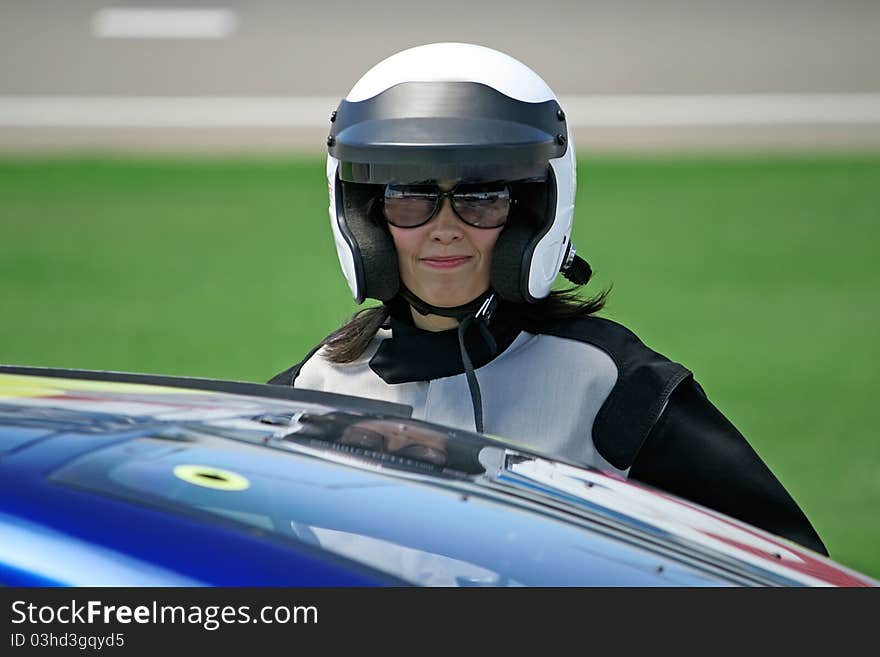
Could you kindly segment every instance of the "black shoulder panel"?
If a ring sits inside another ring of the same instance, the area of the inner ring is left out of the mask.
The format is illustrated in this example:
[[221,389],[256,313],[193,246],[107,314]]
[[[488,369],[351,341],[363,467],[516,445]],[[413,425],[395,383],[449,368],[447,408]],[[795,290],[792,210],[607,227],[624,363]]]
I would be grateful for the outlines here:
[[293,386],[295,380],[299,374],[302,368],[323,345],[323,341],[316,346],[298,363],[272,377],[267,383],[275,385]]
[[557,336],[588,343],[606,352],[613,360],[618,370],[618,379],[596,418],[593,428],[593,441],[598,453],[616,468],[626,469],[631,466],[651,430],[659,419],[671,394],[679,384],[693,375],[689,370],[645,346],[633,332],[618,323],[599,317],[585,317],[579,319],[530,325],[525,328],[530,332]]

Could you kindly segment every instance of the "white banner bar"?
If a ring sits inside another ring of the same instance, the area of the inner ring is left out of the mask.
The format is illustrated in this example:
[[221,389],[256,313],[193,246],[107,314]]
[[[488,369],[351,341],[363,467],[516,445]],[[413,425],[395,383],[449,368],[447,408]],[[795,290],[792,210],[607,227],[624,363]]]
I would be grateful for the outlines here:
[[[192,128],[243,127],[329,127],[329,115],[339,102],[339,97],[144,97],[0,96],[0,127],[169,127]],[[626,95],[568,96],[560,99],[572,126],[589,128],[686,126],[835,125],[880,124],[880,93],[834,94]]]
[[141,39],[215,39],[229,37],[237,28],[239,20],[236,12],[225,9],[153,8],[107,8],[99,10],[92,18],[92,31],[94,36],[100,38]]

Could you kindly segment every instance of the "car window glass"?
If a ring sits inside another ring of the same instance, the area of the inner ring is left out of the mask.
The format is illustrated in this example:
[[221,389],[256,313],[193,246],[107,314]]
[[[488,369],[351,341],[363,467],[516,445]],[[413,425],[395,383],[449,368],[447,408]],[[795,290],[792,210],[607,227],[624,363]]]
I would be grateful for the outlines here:
[[[417,584],[472,585],[584,585],[598,582],[640,581],[653,570],[656,558],[612,538],[478,494],[465,495],[441,478],[388,470],[354,457],[347,463],[312,454],[296,453],[204,435],[144,436],[95,450],[56,470],[50,477],[53,482],[222,525],[253,535],[256,528],[295,543],[303,543],[364,563]],[[664,572],[664,581],[681,580],[694,585],[707,583],[703,574],[669,565]],[[591,554],[595,559],[584,561],[584,554]]]

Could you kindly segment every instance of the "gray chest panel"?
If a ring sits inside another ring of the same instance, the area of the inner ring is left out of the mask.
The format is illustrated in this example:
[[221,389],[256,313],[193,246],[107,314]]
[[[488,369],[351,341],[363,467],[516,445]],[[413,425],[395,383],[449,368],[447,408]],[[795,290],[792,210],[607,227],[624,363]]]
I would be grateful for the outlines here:
[[[482,396],[485,433],[514,443],[532,447],[559,457],[621,474],[626,473],[613,467],[597,453],[592,440],[592,430],[597,414],[617,381],[618,371],[612,359],[602,350],[592,345],[566,338],[522,332],[504,353],[476,371]],[[373,344],[357,362],[343,365],[328,363],[319,352],[303,366],[294,386],[354,395],[411,405],[415,418],[474,431],[473,405],[465,374],[421,382],[387,384],[370,368],[369,361],[387,333],[380,332]]]

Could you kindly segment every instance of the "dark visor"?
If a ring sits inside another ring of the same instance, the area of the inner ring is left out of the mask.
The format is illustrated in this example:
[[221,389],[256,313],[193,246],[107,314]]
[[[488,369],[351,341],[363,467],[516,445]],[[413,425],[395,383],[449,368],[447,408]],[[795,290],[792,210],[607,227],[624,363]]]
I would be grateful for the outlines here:
[[440,180],[476,181],[544,179],[551,159],[563,156],[567,148],[565,117],[555,99],[535,104],[516,100],[482,84],[473,82],[408,82],[394,86],[371,98],[357,102],[342,101],[335,113],[328,142],[330,155],[340,160],[340,178],[350,182],[407,184]]

